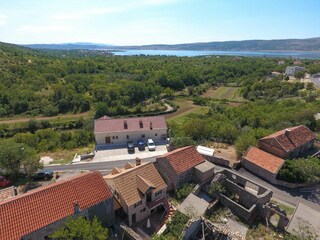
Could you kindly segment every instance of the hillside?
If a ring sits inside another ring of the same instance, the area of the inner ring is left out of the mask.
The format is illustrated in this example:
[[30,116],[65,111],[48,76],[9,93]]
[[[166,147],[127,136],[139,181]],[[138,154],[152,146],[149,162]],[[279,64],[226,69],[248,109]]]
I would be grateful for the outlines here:
[[114,46],[105,44],[83,43],[76,43],[54,44],[39,44],[23,45],[31,48],[42,49],[93,49],[123,49],[146,50],[179,50],[218,51],[320,51],[320,38],[298,39],[292,39],[270,40],[255,40],[233,41],[212,42],[200,43],[196,43],[174,44],[170,45],[162,44],[158,44],[135,46]]
[[198,43],[192,43],[169,45],[165,45],[161,44],[153,45],[131,46],[125,47],[123,48],[134,49],[157,50],[202,50],[209,51],[207,50],[220,51],[320,51],[320,38],[310,38],[308,39],[293,39],[271,40],[255,40],[233,41],[216,42]]

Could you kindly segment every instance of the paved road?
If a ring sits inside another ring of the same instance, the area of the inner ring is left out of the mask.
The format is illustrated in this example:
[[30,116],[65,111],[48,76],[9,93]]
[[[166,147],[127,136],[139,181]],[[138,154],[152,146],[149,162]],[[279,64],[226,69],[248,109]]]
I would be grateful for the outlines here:
[[[115,167],[124,167],[125,163],[130,162],[135,163],[135,159],[130,159],[132,160],[125,160],[109,161],[105,162],[87,163],[70,164],[66,165],[45,166],[45,169],[49,170],[58,171],[63,171],[84,170],[97,170],[102,171],[109,172]],[[156,156],[151,158],[147,158],[142,160],[142,162],[153,162],[156,160]]]
[[[261,185],[270,189],[273,191],[273,196],[274,198],[292,205],[296,205],[300,202],[316,210],[320,211],[320,205],[307,200],[308,196],[310,194],[310,190],[302,189],[287,189],[272,185],[269,183],[257,177],[251,173],[242,168],[238,170],[231,170],[251,180],[256,182]],[[134,163],[136,161],[133,159],[131,160],[121,160],[104,162],[94,163],[85,163],[65,165],[49,166],[45,167],[45,169],[49,169],[55,171],[62,171],[85,170],[98,170],[104,173],[109,173],[115,167],[123,167],[127,161]],[[143,159],[142,162],[153,162],[157,159],[154,157],[151,158]],[[223,169],[223,167],[216,166],[217,169]]]

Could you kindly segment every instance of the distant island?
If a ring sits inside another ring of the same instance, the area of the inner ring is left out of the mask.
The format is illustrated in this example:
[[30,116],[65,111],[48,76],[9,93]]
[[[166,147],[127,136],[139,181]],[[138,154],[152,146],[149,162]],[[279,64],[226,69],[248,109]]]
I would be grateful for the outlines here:
[[52,44],[27,44],[22,46],[38,49],[95,49],[93,50],[102,49],[113,49],[124,50],[128,49],[135,50],[184,50],[207,51],[320,51],[320,36],[315,38],[301,39],[291,39],[269,40],[254,40],[232,41],[211,42],[199,43],[170,44],[154,44],[150,45],[130,46],[118,46],[107,44],[83,43],[74,43]]

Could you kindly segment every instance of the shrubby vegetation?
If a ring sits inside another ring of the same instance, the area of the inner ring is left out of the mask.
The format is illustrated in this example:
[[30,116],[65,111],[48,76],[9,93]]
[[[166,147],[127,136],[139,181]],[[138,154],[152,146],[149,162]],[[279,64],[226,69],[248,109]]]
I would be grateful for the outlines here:
[[103,240],[108,239],[109,235],[109,233],[108,229],[102,226],[100,221],[95,217],[91,221],[87,221],[84,217],[80,216],[79,216],[75,218],[70,217],[66,222],[63,227],[57,230],[49,236],[50,239],[61,240]]
[[177,199],[178,200],[180,201],[185,199],[192,191],[195,186],[195,184],[189,183],[185,184],[180,188],[180,189],[176,191],[175,195]]
[[283,166],[280,170],[278,174],[278,178],[285,181],[295,183],[312,183],[320,180],[320,162],[318,158],[316,157],[312,157],[307,159],[299,158],[301,159],[296,159],[286,160]]
[[[50,116],[66,113],[84,112],[90,110],[96,111],[96,117],[106,114],[114,116],[141,112],[141,102],[151,99],[158,101],[160,96],[172,97],[174,92],[187,88],[190,96],[199,95],[209,86],[223,85],[231,83],[235,86],[241,86],[243,96],[251,100],[262,98],[268,98],[275,99],[281,97],[298,95],[298,90],[302,88],[302,84],[277,81],[267,81],[266,77],[272,70],[278,70],[277,59],[251,58],[234,59],[233,57],[195,57],[191,58],[150,56],[136,57],[101,56],[97,53],[83,55],[80,50],[78,55],[73,51],[45,51],[33,50],[2,43],[0,43],[0,117],[24,114],[35,116],[39,115]],[[311,64],[311,60],[305,60],[305,64],[309,64],[312,71],[316,71],[318,67]],[[292,60],[286,60],[286,64],[292,64]]]

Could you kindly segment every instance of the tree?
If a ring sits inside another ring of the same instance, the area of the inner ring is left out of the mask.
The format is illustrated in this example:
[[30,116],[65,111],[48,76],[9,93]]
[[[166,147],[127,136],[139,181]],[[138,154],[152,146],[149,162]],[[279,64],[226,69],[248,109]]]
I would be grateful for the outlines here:
[[39,162],[39,159],[34,149],[29,147],[24,144],[17,143],[11,140],[4,140],[0,142],[0,168],[4,170],[14,178],[18,176],[21,168],[23,168],[26,175],[29,177],[42,166]]
[[39,162],[39,156],[37,155],[35,150],[29,147],[24,147],[26,148],[22,149],[23,153],[23,159],[22,159],[20,164],[24,171],[28,179],[31,179],[31,176],[34,175],[37,170],[43,168],[43,164]]
[[104,240],[108,239],[109,235],[108,229],[102,226],[100,221],[95,217],[94,217],[92,221],[88,221],[84,218],[85,217],[79,216],[75,218],[70,217],[66,222],[63,227],[59,229],[53,233],[49,236],[51,239],[60,240]]

